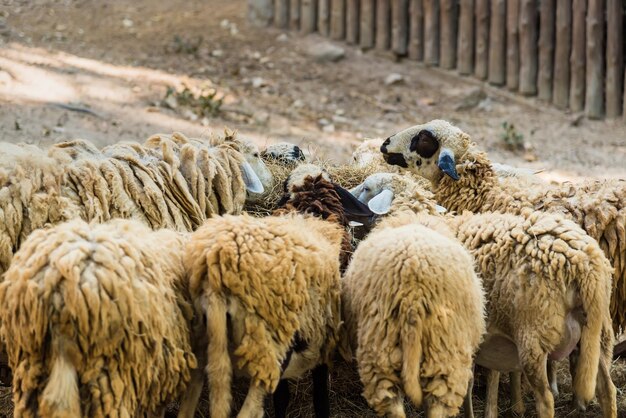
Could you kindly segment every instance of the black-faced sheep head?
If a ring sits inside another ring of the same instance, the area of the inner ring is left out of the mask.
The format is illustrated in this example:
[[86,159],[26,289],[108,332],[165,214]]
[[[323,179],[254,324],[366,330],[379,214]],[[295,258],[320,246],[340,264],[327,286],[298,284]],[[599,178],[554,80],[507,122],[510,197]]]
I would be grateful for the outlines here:
[[[291,172],[284,185],[285,193],[278,206],[282,206],[296,202],[299,210],[304,211],[308,210],[313,213],[330,211],[342,218],[342,223],[362,224],[368,227],[371,223],[375,215],[366,205],[362,203],[347,190],[332,181],[329,174],[321,167],[311,164],[301,164]],[[313,209],[308,209],[309,205]]]
[[294,144],[286,142],[282,142],[270,145],[261,153],[262,159],[275,161],[287,165],[297,165],[307,160],[301,148]]
[[385,140],[380,149],[387,163],[404,167],[413,172],[428,179],[436,185],[445,174],[455,180],[459,179],[456,168],[456,156],[464,156],[470,145],[471,141],[468,135],[445,120],[434,120],[424,124],[411,127],[393,135]]

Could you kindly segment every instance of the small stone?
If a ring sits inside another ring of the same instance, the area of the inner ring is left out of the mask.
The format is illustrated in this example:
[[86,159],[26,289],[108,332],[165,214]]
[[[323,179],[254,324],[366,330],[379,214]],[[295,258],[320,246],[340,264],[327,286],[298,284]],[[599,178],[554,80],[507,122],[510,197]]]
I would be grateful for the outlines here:
[[524,160],[528,162],[533,162],[537,160],[538,159],[536,155],[534,153],[528,152],[523,155]]
[[493,106],[492,107],[493,102],[492,102],[491,98],[488,97],[483,100],[477,105],[477,109],[485,112],[489,112],[491,111]]
[[277,37],[276,40],[280,42],[285,42],[289,40],[289,38],[287,34],[283,33]]
[[296,99],[292,104],[292,107],[296,108],[300,108],[304,107],[304,102],[301,100],[300,99]]
[[401,74],[395,73],[391,73],[385,78],[384,83],[384,84],[388,86],[398,84],[404,83],[404,78]]
[[122,22],[123,26],[126,28],[130,28],[134,26],[134,22],[130,19],[128,18],[124,18]]
[[170,95],[166,97],[163,102],[163,106],[167,107],[174,110],[178,108],[178,103],[176,97],[172,95]]
[[330,122],[329,120],[325,118],[322,118],[318,120],[318,123],[322,126],[326,126],[330,124]]
[[266,125],[269,121],[270,117],[269,113],[265,112],[259,112],[254,114],[254,119],[258,125]]
[[580,113],[573,115],[570,119],[570,125],[576,127],[580,126],[584,119],[584,113]]
[[461,111],[468,110],[474,108],[487,98],[487,95],[484,90],[480,88],[477,88],[470,91],[466,96],[462,98],[460,103],[456,105],[454,109],[457,111]]
[[336,114],[332,116],[332,120],[337,123],[348,123],[350,120],[347,118],[343,116],[337,115]]
[[227,19],[223,19],[220,23],[220,27],[224,29],[228,29],[230,25],[230,21]]
[[258,59],[257,60],[261,58],[261,53],[257,51],[256,51],[252,54],[252,58],[254,59]]
[[327,133],[331,133],[335,132],[335,126],[333,124],[329,124],[325,126],[323,126],[322,131]]
[[308,55],[315,59],[316,61],[321,62],[337,62],[345,57],[345,52],[343,48],[327,42],[322,42],[311,46],[307,50]]
[[188,109],[185,109],[182,113],[182,115],[186,118],[191,121],[197,121],[198,119],[198,115],[192,111]]
[[206,126],[205,127],[210,125],[210,121],[207,117],[203,117],[205,118],[202,118],[200,122],[202,126]]
[[341,116],[343,116],[345,114],[345,110],[340,108],[339,108],[335,110],[335,114]]
[[223,51],[220,49],[215,49],[217,50],[213,50],[211,53],[212,56],[217,58],[218,57],[222,57],[223,55]]
[[267,85],[267,83],[263,78],[259,77],[254,77],[253,79],[252,77],[251,83],[253,88],[259,88],[263,87]]

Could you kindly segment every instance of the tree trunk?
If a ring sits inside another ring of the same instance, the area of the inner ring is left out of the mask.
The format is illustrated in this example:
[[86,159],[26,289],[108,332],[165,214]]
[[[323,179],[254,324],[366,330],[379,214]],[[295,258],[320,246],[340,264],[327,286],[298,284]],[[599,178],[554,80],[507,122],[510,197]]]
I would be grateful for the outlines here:
[[519,0],[509,0],[507,4],[507,41],[506,84],[508,89],[514,91],[518,90],[519,86],[520,53],[519,48]]
[[360,46],[364,48],[371,48],[374,46],[375,28],[375,15],[376,11],[375,6],[375,0],[360,0],[360,28],[359,32],[360,38]]
[[621,115],[622,109],[621,101],[622,97],[624,62],[623,48],[624,34],[622,0],[607,0],[607,48],[606,52],[607,60],[606,89],[606,117],[615,118]]
[[290,18],[289,27],[293,30],[298,30],[300,26],[300,0],[290,0],[289,12]]
[[408,51],[410,59],[422,61],[424,56],[424,21],[423,0],[411,0],[410,9],[411,18],[410,19],[410,28],[409,49]]
[[476,47],[475,68],[474,72],[476,77],[482,80],[486,79],[488,74],[488,58],[489,36],[489,0],[476,0]]
[[586,52],[586,24],[585,20],[586,16],[587,0],[573,0],[572,38],[571,69],[570,100],[570,109],[576,112],[584,110],[585,94]]
[[521,0],[520,15],[520,85],[519,89],[522,94],[527,95],[535,95],[537,92],[537,68],[538,64],[537,59],[537,7],[536,0]]
[[390,48],[390,21],[391,17],[390,0],[376,0],[377,7],[376,16],[376,48],[382,50],[386,50]]
[[272,24],[274,13],[274,6],[272,0],[248,0],[248,5],[247,16],[249,21],[255,26],[262,27],[266,27]]
[[395,54],[402,56],[407,54],[408,29],[409,19],[409,0],[392,0],[392,49]]
[[603,81],[604,63],[604,0],[589,0],[588,4],[587,23],[587,47],[586,60],[587,64],[586,85],[586,93],[585,112],[587,117],[596,119],[601,118],[603,114],[604,96],[604,85]]
[[457,13],[456,0],[441,0],[441,12],[440,25],[441,29],[440,58],[440,66],[445,69],[452,69],[456,67],[457,25]]
[[331,0],[330,30],[330,35],[331,39],[337,40],[341,40],[345,38],[345,0]]
[[542,0],[540,8],[540,23],[539,54],[538,94],[539,98],[546,101],[552,101],[555,39],[555,0]]
[[569,104],[570,63],[571,44],[572,38],[571,28],[572,22],[572,0],[557,0],[556,21],[556,44],[554,70],[554,79],[553,102],[555,106],[561,109],[566,109]]
[[427,65],[437,65],[439,62],[439,5],[439,0],[424,0],[424,10],[425,22],[424,26],[425,40],[425,45],[424,60]]
[[496,85],[504,85],[506,74],[506,4],[505,0],[491,0],[490,40],[489,53],[489,70],[488,78],[490,83]]
[[473,72],[474,64],[474,8],[474,0],[461,0],[460,5],[460,12],[458,38],[458,70],[460,75],[468,75]]

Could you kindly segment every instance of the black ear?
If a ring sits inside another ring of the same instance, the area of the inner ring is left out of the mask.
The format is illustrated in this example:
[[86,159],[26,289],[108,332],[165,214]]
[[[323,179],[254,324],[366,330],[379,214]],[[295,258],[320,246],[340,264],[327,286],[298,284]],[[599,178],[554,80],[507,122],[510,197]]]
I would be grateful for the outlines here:
[[350,221],[356,221],[362,223],[367,226],[370,224],[376,215],[366,205],[361,202],[347,190],[338,185],[334,184],[333,186],[340,198],[346,218]]
[[422,130],[412,138],[409,150],[412,152],[415,152],[420,156],[424,158],[429,158],[433,156],[439,148],[439,143],[433,133],[428,130]]
[[284,193],[280,199],[276,204],[276,207],[279,208],[283,207],[289,200],[290,198],[290,194],[288,193]]
[[305,161],[306,159],[306,158],[302,150],[296,145],[293,150],[293,158],[299,161]]

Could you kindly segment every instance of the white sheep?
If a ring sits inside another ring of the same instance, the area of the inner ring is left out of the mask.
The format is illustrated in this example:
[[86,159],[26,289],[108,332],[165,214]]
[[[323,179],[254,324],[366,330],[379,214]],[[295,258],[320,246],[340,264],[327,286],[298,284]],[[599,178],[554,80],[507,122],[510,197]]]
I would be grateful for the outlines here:
[[[427,226],[437,226],[444,222],[453,230],[456,236],[474,256],[487,293],[488,305],[488,333],[478,355],[477,363],[490,369],[506,372],[523,370],[528,377],[535,394],[539,416],[553,416],[553,397],[547,385],[546,366],[547,359],[559,359],[568,356],[580,339],[581,353],[573,383],[574,391],[580,407],[593,398],[598,367],[598,396],[605,417],[614,417],[616,413],[616,392],[609,375],[613,339],[608,308],[611,268],[596,242],[575,224],[559,215],[531,211],[519,216],[495,213],[475,214],[468,213],[455,217],[420,215],[419,222]],[[407,209],[401,181],[391,182],[378,174],[373,176],[375,181],[366,181],[372,188],[367,195],[361,195],[362,202],[370,204],[381,193],[392,194],[385,205],[376,207],[380,213],[404,213]],[[497,411],[497,397],[491,394],[486,410]],[[423,205],[417,205],[409,210],[424,214]],[[415,185],[409,195],[423,195]],[[394,198],[397,193],[400,199],[396,202]]]
[[183,236],[173,231],[152,231],[137,221],[118,220],[105,224],[89,225],[79,219],[33,232],[18,251],[0,286],[0,332],[4,340],[10,342],[7,348],[10,365],[13,370],[13,397],[16,417],[54,417],[155,416],[162,414],[166,405],[183,393],[197,364],[191,349],[190,328],[193,314],[182,263]]
[[[343,232],[339,225],[316,218],[299,215],[259,218],[244,215],[237,217],[227,215],[210,219],[192,235],[185,252],[185,264],[190,276],[190,291],[198,313],[207,317],[208,353],[207,369],[210,394],[210,414],[212,418],[225,418],[229,416],[231,405],[231,379],[234,365],[236,370],[246,374],[250,377],[249,391],[238,418],[260,418],[263,414],[263,400],[266,394],[275,392],[280,379],[299,378],[306,370],[322,368],[326,373],[313,373],[318,379],[313,383],[326,385],[327,372],[325,365],[329,363],[336,343],[340,321],[340,294],[339,253]],[[328,400],[314,399],[317,405]]]
[[417,407],[424,405],[428,418],[456,416],[467,392],[472,375],[472,360],[485,330],[484,299],[479,279],[474,272],[472,258],[444,226],[441,233],[417,224],[415,215],[408,211],[386,220],[359,245],[342,283],[342,307],[347,329],[344,337],[351,352],[356,351],[356,358],[366,400],[379,416],[405,417],[402,399],[405,393]]

